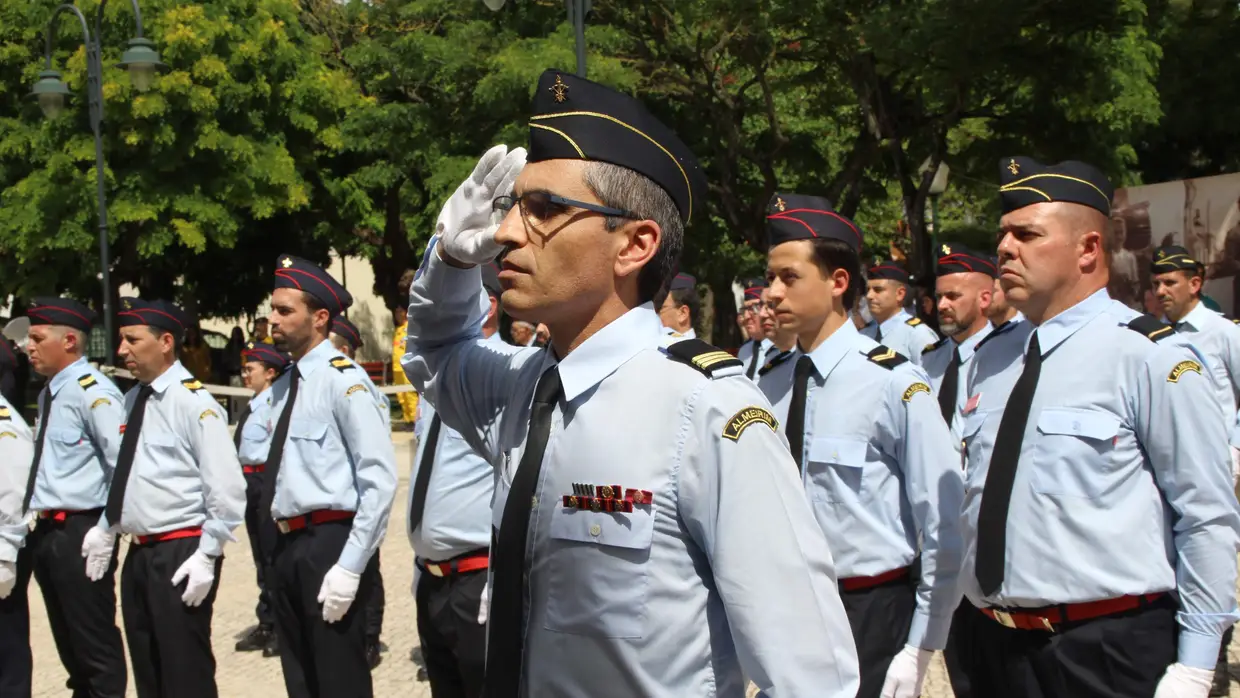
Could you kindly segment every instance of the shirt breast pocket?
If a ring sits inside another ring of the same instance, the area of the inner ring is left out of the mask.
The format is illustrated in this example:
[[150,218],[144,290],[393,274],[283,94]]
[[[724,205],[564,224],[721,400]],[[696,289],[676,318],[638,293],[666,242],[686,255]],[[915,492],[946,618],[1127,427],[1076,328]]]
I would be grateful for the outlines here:
[[555,509],[551,519],[546,621],[546,630],[586,636],[610,638],[639,638],[643,636],[647,615],[647,589],[654,523],[653,505],[637,505],[632,513],[612,513],[560,508]]
[[1121,421],[1116,415],[1102,411],[1068,408],[1043,409],[1037,421],[1037,442],[1034,451],[1034,467],[1030,483],[1034,491],[1042,494],[1094,498],[1101,496],[1111,484],[1114,467],[1115,443],[1121,429]]
[[865,473],[869,443],[865,440],[839,437],[818,437],[811,442],[809,456],[809,479],[812,486],[812,499],[828,502],[842,502],[847,497],[864,499],[866,494]]
[[242,432],[242,439],[247,442],[260,442],[264,441],[269,437],[269,433],[265,425],[259,422],[248,422],[244,426]]
[[160,452],[166,453],[175,450],[177,445],[175,437],[171,434],[153,431],[141,435],[146,445]]
[[60,428],[49,428],[47,431],[47,438],[66,447],[73,447],[83,442],[85,435],[80,429]]

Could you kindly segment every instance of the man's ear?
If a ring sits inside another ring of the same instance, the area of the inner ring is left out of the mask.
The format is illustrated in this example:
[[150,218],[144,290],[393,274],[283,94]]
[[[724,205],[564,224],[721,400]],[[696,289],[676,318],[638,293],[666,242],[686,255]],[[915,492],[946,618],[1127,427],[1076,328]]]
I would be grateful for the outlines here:
[[660,226],[653,219],[629,222],[620,232],[624,241],[618,253],[614,269],[615,276],[624,277],[635,274],[648,264],[658,251],[662,234]]

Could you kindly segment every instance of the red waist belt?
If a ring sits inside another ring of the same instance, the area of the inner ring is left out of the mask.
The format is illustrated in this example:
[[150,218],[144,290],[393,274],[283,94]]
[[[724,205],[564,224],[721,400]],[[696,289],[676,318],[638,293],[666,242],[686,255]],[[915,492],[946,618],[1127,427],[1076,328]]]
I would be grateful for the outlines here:
[[146,545],[161,542],[186,538],[199,537],[202,535],[202,527],[189,527],[181,529],[160,533],[145,535],[135,535],[134,539],[138,545]]
[[488,568],[489,564],[489,555],[486,551],[478,554],[467,555],[453,560],[442,562],[419,561],[420,566],[434,577],[445,577],[450,575],[471,572]]
[[1038,630],[1054,632],[1057,626],[1064,623],[1079,622],[1133,610],[1148,604],[1166,595],[1164,591],[1142,595],[1130,595],[1090,602],[1065,604],[1038,609],[1023,610],[1019,609],[1005,610],[993,608],[983,608],[979,609],[983,614],[1008,628],[1028,630]]
[[901,579],[907,578],[910,572],[910,566],[905,566],[878,575],[866,577],[852,577],[839,580],[839,585],[843,591],[850,592],[863,590],[878,586]]
[[77,515],[93,515],[97,517],[104,511],[101,508],[79,511],[71,510],[43,510],[38,512],[37,518],[41,520],[50,520],[62,523],[70,516]]
[[265,469],[265,464],[256,464],[252,465],[242,465],[243,474],[248,474],[263,473]]
[[350,520],[354,518],[356,512],[339,510],[319,510],[307,514],[276,521],[276,525],[280,532],[285,534],[303,529],[310,525],[316,525],[330,522]]

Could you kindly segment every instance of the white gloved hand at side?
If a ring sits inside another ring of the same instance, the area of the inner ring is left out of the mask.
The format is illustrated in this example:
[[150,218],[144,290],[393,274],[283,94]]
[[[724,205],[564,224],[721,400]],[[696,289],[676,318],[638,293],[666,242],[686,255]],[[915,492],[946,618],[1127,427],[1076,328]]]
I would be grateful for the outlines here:
[[907,645],[891,660],[881,692],[881,698],[916,698],[921,695],[923,682],[934,652]]
[[179,585],[182,581],[186,581],[186,589],[182,596],[183,603],[192,608],[200,606],[210,593],[215,580],[215,560],[201,551],[195,551],[178,569],[172,578],[173,587]]
[[1230,450],[1232,463],[1233,487],[1240,479],[1240,449],[1234,446],[1230,446]]
[[16,563],[11,561],[0,561],[0,599],[7,599],[10,595],[16,584]]
[[115,549],[115,534],[97,526],[91,528],[84,536],[81,552],[82,557],[86,559],[85,575],[92,581],[98,581],[106,575],[111,563]]
[[1169,666],[1157,686],[1154,698],[1207,698],[1212,682],[1214,673],[1212,669],[1203,669],[1192,667],[1178,663]]
[[349,571],[337,564],[332,567],[325,575],[317,600],[323,604],[323,612],[322,616],[325,622],[332,623],[339,621],[346,615],[356,596],[360,583],[360,575]]
[[495,258],[504,248],[495,242],[495,235],[502,217],[493,215],[493,200],[498,196],[510,194],[517,176],[525,164],[526,150],[519,147],[509,152],[506,145],[498,145],[487,151],[478,162],[469,178],[462,183],[444,206],[438,218],[436,229],[442,253],[458,262],[469,265],[485,264]]

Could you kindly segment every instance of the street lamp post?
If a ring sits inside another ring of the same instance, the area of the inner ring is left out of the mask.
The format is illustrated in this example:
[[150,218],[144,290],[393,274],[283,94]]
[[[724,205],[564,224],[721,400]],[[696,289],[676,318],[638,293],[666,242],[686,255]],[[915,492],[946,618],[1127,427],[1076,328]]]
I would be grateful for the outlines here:
[[[101,266],[102,308],[105,330],[105,363],[112,361],[113,325],[109,268],[108,229],[102,132],[104,109],[102,89],[103,75],[101,39],[103,15],[108,0],[101,0],[96,13],[93,38],[84,14],[72,4],[61,4],[55,10],[47,26],[45,66],[29,95],[37,101],[46,118],[55,119],[61,114],[69,89],[61,79],[61,74],[51,67],[56,21],[62,12],[70,12],[78,18],[82,28],[87,57],[87,87],[90,121],[95,143],[100,262]],[[131,0],[136,22],[136,37],[130,40],[119,66],[128,70],[133,87],[140,92],[146,91],[151,85],[156,72],[167,68],[160,60],[152,42],[143,36],[141,13],[137,0]]]
[[[582,78],[586,77],[585,20],[592,8],[592,0],[564,0],[568,12],[569,20],[573,25],[576,47],[577,75]],[[484,4],[493,11],[500,11],[508,0],[484,0]]]
[[[931,260],[936,259],[939,254],[939,247],[938,242],[940,230],[937,209],[937,201],[946,190],[948,183],[950,168],[945,162],[940,162],[928,191],[931,210],[931,224],[932,228],[931,243],[931,252],[929,256]],[[929,160],[922,166],[928,168]],[[933,275],[933,262],[930,269]]]

